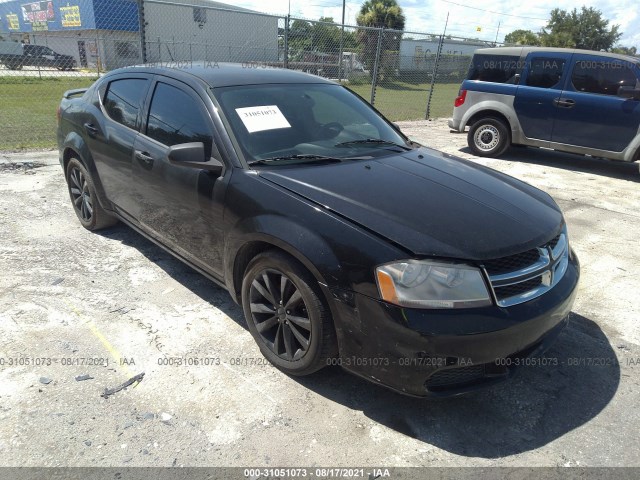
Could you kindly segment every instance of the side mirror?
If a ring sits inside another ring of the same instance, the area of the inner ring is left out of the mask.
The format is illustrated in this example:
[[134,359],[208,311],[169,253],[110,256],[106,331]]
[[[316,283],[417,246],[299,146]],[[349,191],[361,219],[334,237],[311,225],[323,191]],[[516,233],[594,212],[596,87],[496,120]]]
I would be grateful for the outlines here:
[[201,169],[210,171],[221,175],[224,169],[224,164],[219,160],[214,158],[206,159],[204,143],[200,142],[187,143],[175,145],[169,148],[167,155],[169,162],[174,165]]
[[400,127],[397,123],[393,122],[392,123],[393,127],[399,132],[401,132],[401,128]]
[[636,100],[640,100],[640,89],[628,86],[621,86],[618,90],[618,95],[619,97],[631,99]]

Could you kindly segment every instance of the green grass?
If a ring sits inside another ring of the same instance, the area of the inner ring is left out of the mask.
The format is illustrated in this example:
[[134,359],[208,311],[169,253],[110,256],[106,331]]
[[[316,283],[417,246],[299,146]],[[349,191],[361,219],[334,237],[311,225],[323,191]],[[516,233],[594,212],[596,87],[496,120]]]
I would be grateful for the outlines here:
[[79,78],[57,77],[49,78],[21,77],[0,77],[0,150],[15,150],[33,148],[51,148],[56,146],[56,111],[64,92],[69,89],[89,87],[95,79],[89,78]]
[[[56,144],[56,110],[65,91],[70,89],[88,87],[93,83],[94,79],[61,77],[46,78],[24,77],[0,77],[0,150],[14,150],[34,148],[53,148]],[[388,82],[377,88],[375,106],[379,110],[392,121],[424,119],[430,85],[426,83],[418,84],[399,82]],[[436,84],[432,100],[430,116],[434,118],[452,116],[453,102],[460,86],[456,84]],[[352,90],[369,101],[371,88],[370,84],[349,86]]]
[[[392,121],[425,119],[426,110],[430,85],[426,83],[418,84],[399,82],[392,82],[377,87],[374,106]],[[451,117],[453,109],[453,103],[458,93],[460,86],[459,82],[454,84],[435,84],[430,111],[430,118]],[[367,100],[370,100],[371,88],[370,84],[362,85],[346,85],[352,90]]]

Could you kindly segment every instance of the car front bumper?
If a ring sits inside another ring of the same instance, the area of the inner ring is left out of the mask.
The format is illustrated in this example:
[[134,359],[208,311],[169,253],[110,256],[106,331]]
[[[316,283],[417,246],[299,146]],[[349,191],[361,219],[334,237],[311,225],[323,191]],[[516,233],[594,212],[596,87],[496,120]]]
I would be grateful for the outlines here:
[[374,382],[412,396],[454,396],[507,379],[523,365],[555,366],[551,358],[545,362],[537,357],[548,348],[566,324],[575,298],[580,272],[578,260],[572,251],[568,268],[562,280],[551,290],[542,296],[525,303],[506,308],[496,307],[461,310],[426,310],[402,308],[359,294],[332,290],[334,315],[338,315],[336,325],[341,357],[332,361],[353,373]]

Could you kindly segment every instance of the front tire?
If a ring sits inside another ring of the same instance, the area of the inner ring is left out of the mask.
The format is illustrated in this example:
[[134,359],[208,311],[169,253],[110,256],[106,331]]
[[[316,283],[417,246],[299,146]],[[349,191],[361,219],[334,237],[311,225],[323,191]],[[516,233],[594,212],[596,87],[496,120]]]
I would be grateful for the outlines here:
[[498,157],[504,153],[511,143],[510,132],[508,127],[503,120],[493,117],[486,117],[475,122],[470,128],[467,139],[469,147],[476,156],[487,157]]
[[117,219],[107,213],[101,206],[98,200],[93,180],[84,165],[77,158],[72,158],[67,165],[66,174],[66,178],[70,197],[75,212],[79,220],[83,227],[91,231],[98,230],[109,227],[117,223]]
[[265,252],[254,258],[248,265],[242,284],[242,303],[245,316],[249,329],[264,356],[276,367],[288,374],[299,376],[308,375],[326,366],[329,359],[335,356],[337,352],[335,332],[329,309],[324,301],[316,280],[302,265],[284,253],[275,250]]

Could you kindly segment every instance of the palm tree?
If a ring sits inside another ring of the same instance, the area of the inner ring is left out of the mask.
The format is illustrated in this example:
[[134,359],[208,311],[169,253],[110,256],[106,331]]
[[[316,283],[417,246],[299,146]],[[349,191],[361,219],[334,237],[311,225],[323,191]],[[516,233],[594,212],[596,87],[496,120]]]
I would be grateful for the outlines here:
[[404,30],[405,24],[405,17],[402,11],[396,0],[367,0],[362,5],[357,20],[357,24],[361,26],[376,27],[381,28],[381,27],[398,30]]
[[[362,5],[357,20],[357,24],[361,26],[383,28],[393,30],[389,32],[384,33],[382,40],[382,50],[389,52],[398,52],[400,45],[401,38],[405,25],[405,17],[402,11],[396,0],[366,0]],[[370,30],[362,30],[358,32],[358,38],[362,46],[363,60],[369,70],[373,73],[373,67],[375,60],[378,43],[379,32]],[[393,66],[387,60],[385,70],[393,70]]]

